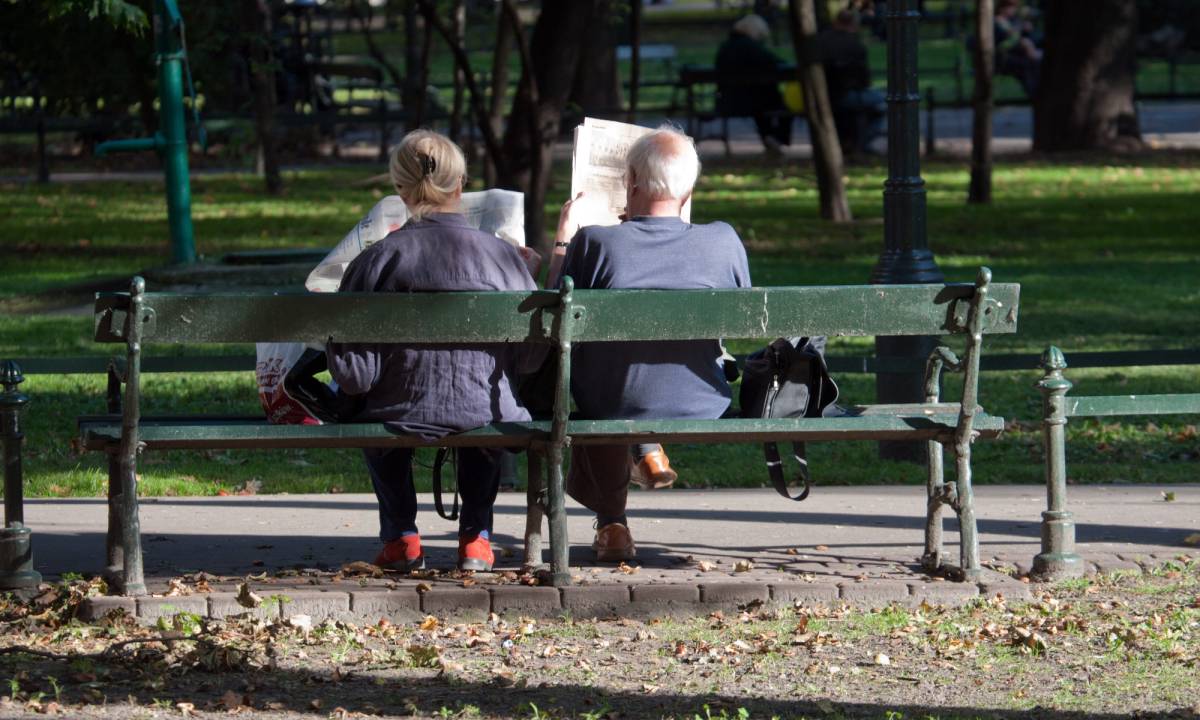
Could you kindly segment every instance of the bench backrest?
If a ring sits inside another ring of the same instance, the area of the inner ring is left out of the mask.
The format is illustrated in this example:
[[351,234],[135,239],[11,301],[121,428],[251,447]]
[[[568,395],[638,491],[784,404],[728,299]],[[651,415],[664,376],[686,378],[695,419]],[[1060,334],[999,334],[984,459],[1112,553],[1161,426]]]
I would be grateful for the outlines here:
[[[967,332],[967,316],[977,287],[967,284],[872,286],[778,287],[710,290],[569,290],[562,291],[467,293],[201,294],[143,294],[143,341],[173,343],[322,342],[331,339],[341,342],[453,343],[654,340],[804,336],[943,335]],[[990,334],[1016,332],[1019,284],[990,284],[982,332]],[[128,293],[97,295],[95,339],[99,342],[127,342]],[[570,308],[571,321],[561,328],[555,318],[564,304]]]
[[[331,339],[340,342],[471,343],[551,340],[551,319],[539,310],[559,306],[560,294],[552,291],[529,292],[450,293],[218,294],[187,294],[147,293],[142,296],[146,320],[141,341],[173,343],[321,342]],[[128,293],[97,294],[95,318],[96,342],[127,342]]]
[[[717,338],[768,338],[802,336],[944,335],[966,332],[967,315],[976,290],[973,284],[934,285],[779,287],[711,290],[577,290],[570,295],[574,316],[570,335],[573,341],[670,340]],[[991,284],[982,331],[990,334],[1016,332],[1019,284]]]

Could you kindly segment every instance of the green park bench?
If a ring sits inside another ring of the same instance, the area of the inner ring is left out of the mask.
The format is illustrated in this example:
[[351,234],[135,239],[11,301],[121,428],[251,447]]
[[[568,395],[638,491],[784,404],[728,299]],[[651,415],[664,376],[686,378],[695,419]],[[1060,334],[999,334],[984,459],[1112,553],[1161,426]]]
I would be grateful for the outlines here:
[[[707,139],[720,139],[724,143],[726,155],[731,155],[729,124],[731,118],[753,116],[744,109],[732,106],[722,101],[716,88],[724,83],[732,86],[767,86],[776,87],[784,83],[797,81],[799,76],[796,66],[790,65],[782,66],[773,73],[721,73],[713,67],[686,65],[679,70],[677,88],[683,90],[687,134],[698,142]],[[806,114],[780,110],[778,114],[793,118],[807,118]],[[716,133],[705,133],[704,125],[713,122],[719,123]]]
[[[95,309],[96,341],[127,345],[124,367],[115,364],[109,385],[124,396],[119,412],[110,399],[110,414],[79,418],[82,448],[107,452],[110,458],[109,563],[121,572],[116,584],[126,595],[144,592],[136,481],[138,455],[141,450],[257,448],[481,446],[531,449],[525,561],[540,565],[542,517],[548,516],[553,584],[570,584],[562,465],[568,445],[651,441],[701,443],[851,440],[911,440],[928,442],[929,454],[925,566],[933,571],[943,564],[941,510],[949,505],[960,518],[962,577],[975,580],[980,572],[970,467],[972,440],[1000,435],[1005,421],[982,410],[976,402],[982,334],[1016,332],[1019,285],[990,283],[990,271],[982,268],[975,284],[745,288],[717,290],[575,290],[567,277],[561,291],[413,294],[224,294],[200,295],[144,293],[144,281],[135,279],[130,293],[98,294]],[[268,424],[263,418],[204,416],[141,417],[140,361],[143,343],[323,342],[331,338],[340,342],[464,343],[541,342],[556,348],[558,361],[551,419],[520,423],[498,423],[430,442],[390,432],[379,422],[309,426]],[[841,417],[784,419],[644,420],[571,420],[570,415],[570,349],[575,342],[741,338],[768,339],[807,335],[850,336],[899,335],[963,335],[967,345],[961,360],[943,346],[932,355],[926,371],[925,403],[853,406]],[[939,402],[939,387],[943,370],[963,372],[962,402]],[[942,474],[942,446],[949,444],[956,455],[956,482],[946,483]]]
[[[1063,376],[1068,363],[1059,348],[1051,346],[1043,353],[1041,363],[1045,375],[1037,385],[1043,396],[1042,417],[1048,508],[1042,515],[1041,552],[1033,559],[1032,574],[1039,579],[1060,580],[1083,575],[1085,570],[1082,559],[1075,551],[1075,527],[1072,514],[1067,508],[1066,486],[1067,482],[1065,426],[1070,418],[1200,414],[1200,393],[1099,396],[1067,396],[1073,384]],[[1187,362],[1195,364],[1194,354]],[[1176,356],[1189,354],[1175,352]]]

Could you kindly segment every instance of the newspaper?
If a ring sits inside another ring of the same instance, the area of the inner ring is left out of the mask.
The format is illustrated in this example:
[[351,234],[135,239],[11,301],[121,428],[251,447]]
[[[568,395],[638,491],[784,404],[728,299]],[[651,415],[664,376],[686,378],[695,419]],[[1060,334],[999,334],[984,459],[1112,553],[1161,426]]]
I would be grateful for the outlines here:
[[[365,249],[401,227],[409,218],[407,207],[399,196],[384,196],[326,256],[309,275],[305,283],[306,289],[312,292],[337,292],[348,264]],[[524,198],[521,192],[493,189],[481,192],[463,193],[460,210],[471,226],[493,234],[517,247],[524,247]]]
[[[575,130],[574,137],[571,194],[572,199],[584,192],[583,212],[578,215],[581,226],[617,224],[625,211],[626,197],[625,179],[627,154],[631,145],[639,138],[654,131],[650,128],[624,123],[587,117]],[[690,222],[690,198],[682,212],[683,219]]]

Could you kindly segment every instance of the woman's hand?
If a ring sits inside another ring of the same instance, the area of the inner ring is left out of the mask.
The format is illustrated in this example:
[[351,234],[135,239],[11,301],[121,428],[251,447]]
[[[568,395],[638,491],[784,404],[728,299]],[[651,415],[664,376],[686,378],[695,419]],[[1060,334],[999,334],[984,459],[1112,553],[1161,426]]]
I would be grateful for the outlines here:
[[538,277],[542,262],[541,256],[532,248],[522,246],[517,249],[529,272],[530,276],[536,280]]

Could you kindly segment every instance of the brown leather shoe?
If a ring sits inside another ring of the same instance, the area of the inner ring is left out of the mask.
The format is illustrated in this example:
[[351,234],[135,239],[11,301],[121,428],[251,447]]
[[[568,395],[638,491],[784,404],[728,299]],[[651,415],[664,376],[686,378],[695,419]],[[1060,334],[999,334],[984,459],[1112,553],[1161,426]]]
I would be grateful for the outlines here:
[[677,478],[677,474],[669,465],[669,460],[666,454],[661,449],[649,453],[643,457],[641,461],[634,463],[631,472],[631,480],[645,490],[663,489],[671,486]]
[[619,562],[634,559],[636,555],[636,548],[629,530],[627,526],[619,523],[610,523],[598,529],[592,548],[596,554],[597,562]]

